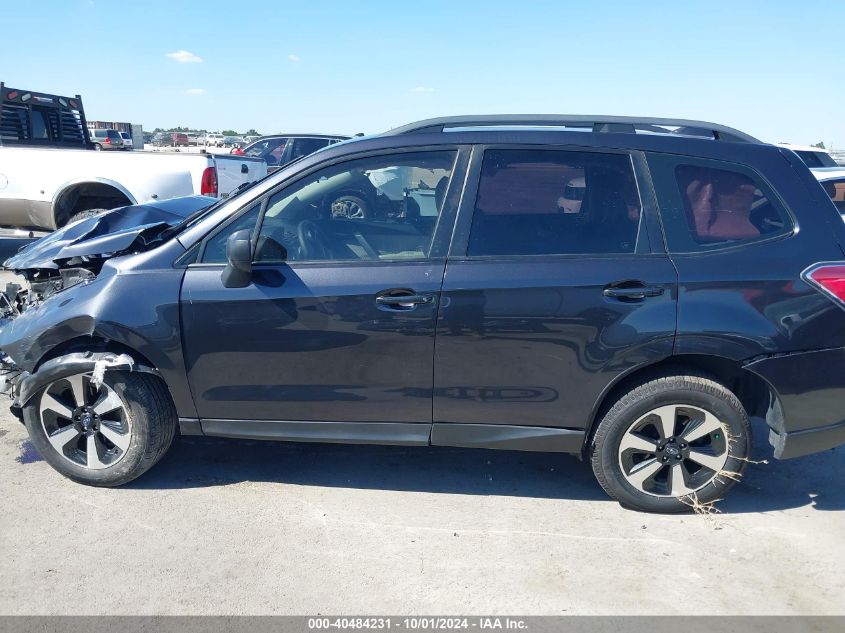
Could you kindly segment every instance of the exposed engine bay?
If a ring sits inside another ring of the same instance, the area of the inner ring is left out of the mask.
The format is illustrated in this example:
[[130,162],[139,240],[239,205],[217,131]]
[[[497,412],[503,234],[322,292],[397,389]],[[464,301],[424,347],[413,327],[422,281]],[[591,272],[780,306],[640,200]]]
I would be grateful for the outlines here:
[[[73,367],[78,371],[127,367],[132,367],[132,359],[104,351],[82,355],[74,353],[52,358],[49,348],[56,344],[48,333],[45,341],[33,339],[33,332],[41,330],[45,321],[59,315],[66,302],[44,304],[50,299],[64,291],[94,282],[110,259],[149,250],[172,238],[185,224],[208,210],[218,201],[212,198],[196,196],[121,208],[68,225],[28,245],[4,262],[3,267],[24,278],[21,282],[7,284],[0,296],[0,391],[16,399],[12,411],[19,410],[22,398],[39,384],[43,375],[50,374],[54,377]],[[77,320],[70,328],[71,334],[84,335],[96,318],[89,313],[84,324]]]

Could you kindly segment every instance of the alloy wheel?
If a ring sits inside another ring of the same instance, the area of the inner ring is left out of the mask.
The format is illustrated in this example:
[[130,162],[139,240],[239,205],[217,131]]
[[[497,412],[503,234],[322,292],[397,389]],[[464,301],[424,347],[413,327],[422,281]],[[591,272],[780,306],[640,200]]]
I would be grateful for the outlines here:
[[618,448],[618,461],[623,475],[627,482],[641,492],[658,497],[683,497],[691,494],[711,483],[723,470],[729,456],[729,437],[726,425],[709,412],[701,408],[689,405],[676,404],[658,407],[638,418],[623,435]]
[[56,381],[47,386],[41,398],[39,410],[40,421],[47,439],[56,452],[68,461],[91,470],[99,470],[113,466],[125,456],[130,445],[132,426],[127,406],[114,389],[105,384],[95,385],[89,374],[77,374]]

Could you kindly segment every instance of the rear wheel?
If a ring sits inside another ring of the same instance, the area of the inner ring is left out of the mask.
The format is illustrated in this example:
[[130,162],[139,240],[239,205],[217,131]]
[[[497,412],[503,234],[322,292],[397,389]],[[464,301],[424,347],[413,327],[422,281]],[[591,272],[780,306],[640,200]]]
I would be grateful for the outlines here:
[[94,149],[97,151],[101,151],[102,149],[102,145],[97,143],[94,144]]
[[734,394],[720,383],[705,377],[674,375],[646,382],[623,396],[607,411],[598,426],[592,446],[592,467],[599,482],[606,492],[624,505],[645,511],[664,512],[687,511],[719,500],[740,478],[746,464],[750,446],[751,429],[745,410]]
[[144,373],[112,371],[107,373],[101,385],[94,384],[91,374],[78,374],[53,381],[24,407],[24,420],[31,439],[37,450],[51,466],[65,476],[79,483],[97,486],[117,486],[133,480],[148,470],[164,455],[175,435],[177,416],[168,392],[160,379]]

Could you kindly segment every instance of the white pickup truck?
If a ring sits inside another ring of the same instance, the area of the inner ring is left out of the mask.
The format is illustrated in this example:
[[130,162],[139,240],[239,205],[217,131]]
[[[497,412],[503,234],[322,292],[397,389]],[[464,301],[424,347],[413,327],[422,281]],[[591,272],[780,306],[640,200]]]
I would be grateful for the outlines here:
[[103,152],[93,151],[80,97],[64,97],[9,88],[0,83],[0,227],[52,230],[93,212],[133,204],[191,195],[225,196],[240,186],[264,177],[267,172],[266,162],[261,159],[235,155],[216,155],[203,153]]

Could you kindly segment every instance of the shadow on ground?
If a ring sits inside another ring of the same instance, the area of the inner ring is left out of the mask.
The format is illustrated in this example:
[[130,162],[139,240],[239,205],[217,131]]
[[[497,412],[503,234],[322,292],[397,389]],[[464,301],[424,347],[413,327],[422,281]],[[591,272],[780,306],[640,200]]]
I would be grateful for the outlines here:
[[[177,441],[163,461],[130,487],[148,489],[196,488],[231,484],[243,481],[260,481],[313,486],[479,495],[493,495],[580,500],[609,500],[593,477],[590,466],[574,457],[560,454],[430,447],[409,447],[261,442],[195,437],[185,437]],[[769,462],[749,464],[743,482],[731,491],[717,507],[725,514],[772,511],[806,506],[818,510],[834,511],[845,509],[845,488],[841,484],[845,463],[845,452],[842,448],[803,458],[785,461],[772,460],[764,428],[756,428],[753,459]]]

